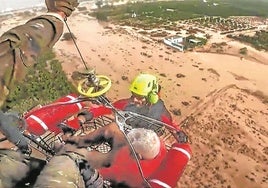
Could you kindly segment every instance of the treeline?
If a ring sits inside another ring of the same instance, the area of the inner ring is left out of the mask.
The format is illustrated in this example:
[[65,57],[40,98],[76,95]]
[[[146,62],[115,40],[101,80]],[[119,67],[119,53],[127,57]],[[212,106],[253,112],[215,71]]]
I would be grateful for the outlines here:
[[255,35],[254,36],[242,35],[242,34],[235,36],[237,35],[227,35],[227,37],[232,38],[239,41],[251,44],[252,46],[258,50],[263,50],[268,51],[268,32],[266,31],[257,31]]
[[136,14],[139,21],[154,19],[160,19],[164,22],[169,21],[175,21],[196,18],[206,16],[219,16],[225,18],[231,16],[255,16],[268,17],[268,1],[263,1],[259,0],[255,1],[249,0],[239,0],[211,1],[205,2],[198,0],[189,0],[185,1],[163,1],[149,2],[139,1],[135,3],[128,3],[124,5],[117,6],[113,6],[113,3],[108,4],[100,3],[103,1],[98,1],[99,8],[94,14],[97,17],[101,19],[106,20],[110,18],[114,20],[118,20],[127,19],[131,18],[132,13]]

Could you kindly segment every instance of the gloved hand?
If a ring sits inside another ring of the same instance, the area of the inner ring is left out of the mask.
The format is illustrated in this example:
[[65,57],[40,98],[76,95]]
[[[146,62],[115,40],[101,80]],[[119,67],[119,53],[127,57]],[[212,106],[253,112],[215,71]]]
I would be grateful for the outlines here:
[[57,125],[63,132],[64,134],[71,133],[69,134],[74,135],[76,131],[74,128],[70,127],[66,124],[65,123],[61,123]]
[[173,134],[178,143],[187,143],[188,141],[188,136],[187,135],[184,131],[180,130],[174,133]]
[[81,112],[80,112],[77,117],[78,117],[78,119],[80,123],[81,126],[83,123],[91,121],[93,118],[94,117],[92,113],[86,110]]
[[46,0],[46,5],[49,12],[63,12],[68,18],[71,14],[79,4],[78,1],[79,0]]

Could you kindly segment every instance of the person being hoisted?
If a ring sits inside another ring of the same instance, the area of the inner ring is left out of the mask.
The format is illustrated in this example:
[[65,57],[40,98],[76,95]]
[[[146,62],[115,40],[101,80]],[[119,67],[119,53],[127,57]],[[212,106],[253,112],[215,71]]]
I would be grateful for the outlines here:
[[[113,106],[117,109],[136,113],[168,124],[172,126],[172,117],[170,113],[167,109],[163,101],[160,97],[159,92],[160,94],[161,87],[158,83],[157,78],[153,75],[145,73],[141,73],[135,77],[131,84],[129,89],[131,93],[130,97],[125,99],[121,99],[113,103]],[[131,127],[136,128],[148,128],[153,130],[161,134],[162,127],[152,126],[148,125],[148,123],[134,118],[127,122]],[[98,116],[111,113],[111,109],[104,106],[99,107],[90,109],[89,112],[93,114],[93,117],[98,117]]]
[[[160,96],[161,87],[158,82],[156,76],[146,73],[140,73],[135,77],[131,83],[129,88],[131,95],[129,98],[121,99],[117,101],[112,104],[113,107],[118,110],[122,110],[126,112],[132,112],[146,117],[152,119],[149,121],[144,121],[144,118],[136,118],[136,115],[135,115],[127,120],[126,124],[130,126],[129,128],[144,128],[154,130],[159,136],[163,135],[165,127],[168,128],[179,143],[184,143],[188,142],[188,137],[184,131],[180,129],[178,125],[173,122],[172,116],[166,107],[164,102]],[[98,117],[105,115],[112,114],[112,109],[104,105],[99,106],[90,108],[88,111],[86,110],[77,115],[81,125],[86,122]],[[159,123],[154,122],[153,120],[159,121]]]

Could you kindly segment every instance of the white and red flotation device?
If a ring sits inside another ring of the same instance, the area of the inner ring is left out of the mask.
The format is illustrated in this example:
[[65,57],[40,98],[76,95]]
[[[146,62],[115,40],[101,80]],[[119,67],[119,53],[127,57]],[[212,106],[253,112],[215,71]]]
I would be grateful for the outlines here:
[[[78,100],[78,96],[75,94],[71,94],[66,96],[65,96],[50,104],[27,112],[24,116],[26,123],[28,124],[27,131],[34,135],[39,136],[43,134],[47,131],[55,132],[53,133],[57,134],[63,131],[58,125],[64,121],[70,127],[76,130],[80,129],[80,126],[77,118],[70,119],[73,115],[78,114],[81,110],[85,109],[86,105],[82,102]],[[146,178],[151,186],[151,187],[156,188],[172,188],[176,187],[178,181],[182,175],[185,168],[191,156],[191,149],[189,143],[179,143],[175,142],[177,143],[172,144],[172,147],[160,157],[161,159],[158,163],[150,161],[141,161],[141,165],[146,175],[149,175]],[[140,173],[136,168],[136,172],[129,172],[129,167],[124,166],[123,164],[122,169],[118,165],[115,170],[111,168],[111,173],[108,169],[99,171],[104,174],[107,173],[106,176],[113,176],[113,178],[125,178],[122,174],[126,174],[125,169],[128,172],[133,180],[133,184],[139,184]],[[104,107],[105,108],[93,108],[89,110],[94,116],[96,118],[102,115],[111,113],[111,110]],[[124,160],[126,164],[129,162],[126,158],[123,160],[118,160],[118,163],[122,163]],[[135,163],[133,167],[137,168]],[[122,170],[121,177],[120,175],[121,169]]]
[[[75,114],[77,114],[80,110],[84,108],[85,105],[81,102],[76,101],[78,96],[75,94],[69,94],[48,105],[44,106],[40,108],[34,109],[25,114],[24,117],[28,126],[27,127],[27,131],[28,131],[32,134],[39,136],[43,134],[47,131],[49,131],[53,132],[57,134],[61,132],[62,130],[57,126],[62,122]],[[68,124],[68,125],[77,130],[79,128],[79,124],[77,120],[76,119],[75,124]]]
[[178,181],[183,173],[184,170],[191,156],[191,149],[189,144],[174,143],[168,152],[166,156],[162,162],[157,170],[150,176],[148,181],[153,188],[172,188],[176,187]]

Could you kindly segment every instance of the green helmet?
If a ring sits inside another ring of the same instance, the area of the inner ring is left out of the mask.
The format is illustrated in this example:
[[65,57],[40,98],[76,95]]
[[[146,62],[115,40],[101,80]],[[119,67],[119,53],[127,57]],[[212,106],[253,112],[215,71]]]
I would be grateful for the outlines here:
[[147,97],[149,102],[153,104],[157,102],[159,98],[158,97],[158,87],[157,78],[154,76],[150,74],[146,74],[142,73],[143,74],[139,74],[132,82],[130,86],[130,91],[138,95],[144,96]]

